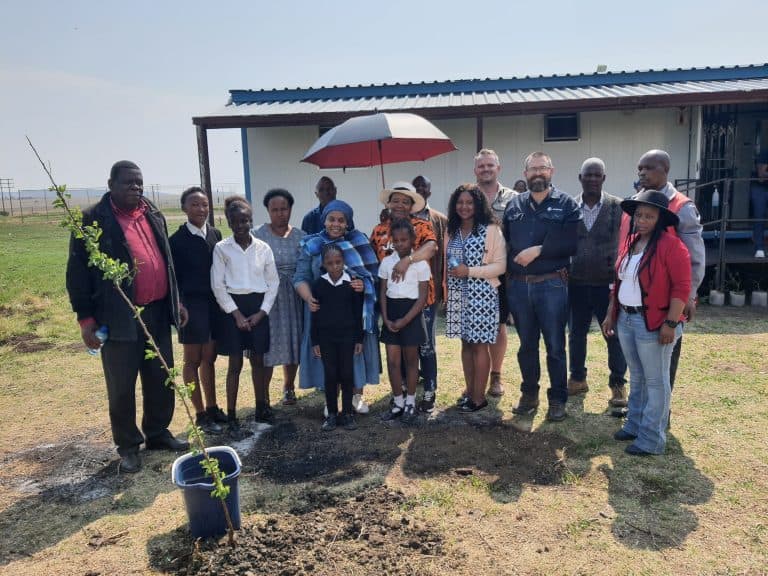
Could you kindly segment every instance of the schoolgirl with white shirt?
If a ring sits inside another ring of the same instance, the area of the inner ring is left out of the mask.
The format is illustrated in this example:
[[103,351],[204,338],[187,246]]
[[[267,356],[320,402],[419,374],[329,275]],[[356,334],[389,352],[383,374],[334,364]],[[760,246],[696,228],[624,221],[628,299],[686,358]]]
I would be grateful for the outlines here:
[[[380,289],[380,303],[383,325],[380,339],[386,346],[388,372],[393,394],[391,409],[382,415],[383,421],[401,418],[404,423],[411,423],[416,419],[415,396],[418,377],[419,347],[427,340],[423,312],[427,299],[431,271],[428,261],[412,262],[402,280],[395,282],[391,280],[392,271],[400,260],[411,256],[416,236],[413,226],[410,221],[403,219],[392,223],[390,231],[394,252],[383,259],[379,267]],[[405,358],[405,365],[407,394],[403,399],[402,362]]]
[[215,245],[211,270],[211,285],[215,298],[225,315],[217,338],[217,352],[230,357],[226,381],[228,425],[230,434],[235,440],[243,437],[236,415],[236,405],[239,386],[239,378],[243,363],[243,350],[249,350],[252,376],[256,405],[256,421],[271,421],[272,413],[269,403],[263,356],[269,349],[270,337],[268,315],[275,301],[279,286],[279,278],[272,251],[269,245],[251,235],[252,221],[252,211],[248,202],[242,197],[235,196],[225,199],[225,213],[233,235]]

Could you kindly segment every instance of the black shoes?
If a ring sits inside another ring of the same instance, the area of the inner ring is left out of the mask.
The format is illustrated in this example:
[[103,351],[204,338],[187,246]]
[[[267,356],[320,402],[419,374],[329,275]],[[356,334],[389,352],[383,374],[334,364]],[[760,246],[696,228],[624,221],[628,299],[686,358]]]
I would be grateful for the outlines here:
[[333,414],[329,414],[325,419],[322,425],[321,430],[325,432],[329,432],[335,430],[337,426],[337,415]]
[[381,414],[381,419],[384,421],[389,421],[393,420],[402,416],[404,411],[404,406],[400,407],[393,403],[390,409]]
[[637,447],[633,444],[629,444],[624,450],[627,454],[637,456],[652,456],[653,454],[645,451]]
[[141,459],[138,452],[129,452],[121,456],[121,460],[119,464],[119,471],[126,473],[134,473],[138,472],[141,468]]
[[146,450],[167,450],[180,452],[189,450],[189,442],[178,440],[169,433],[168,431],[167,433],[159,437],[146,440]]
[[206,434],[218,434],[223,431],[223,427],[217,423],[209,416],[207,412],[203,412],[196,415],[195,425],[201,429]]
[[424,391],[423,397],[419,405],[420,411],[427,413],[433,413],[435,406],[435,391]]
[[216,405],[206,408],[206,414],[211,421],[221,425],[228,423],[228,418],[226,414]]
[[459,408],[460,413],[470,413],[479,411],[485,409],[488,405],[488,401],[486,400],[479,404],[477,404],[469,397]]
[[532,415],[538,410],[539,404],[538,396],[535,396],[523,393],[519,401],[517,406],[513,408],[512,413],[519,415]]
[[274,421],[274,413],[269,406],[257,406],[254,415],[254,420],[257,422],[272,424]]
[[403,410],[401,417],[401,421],[405,424],[411,424],[415,421],[417,417],[417,413],[416,408],[414,404],[406,404]]
[[614,439],[618,441],[630,441],[635,439],[636,435],[631,434],[627,432],[623,429],[619,429],[613,436]]
[[554,403],[550,403],[546,416],[547,421],[558,422],[563,421],[567,416],[566,408],[564,404]]
[[227,433],[230,439],[238,441],[242,440],[252,435],[252,432],[244,430],[241,427],[239,421],[236,417],[229,417],[227,423]]
[[337,418],[337,424],[343,428],[348,431],[352,431],[357,430],[358,426],[356,422],[354,414],[343,414]]

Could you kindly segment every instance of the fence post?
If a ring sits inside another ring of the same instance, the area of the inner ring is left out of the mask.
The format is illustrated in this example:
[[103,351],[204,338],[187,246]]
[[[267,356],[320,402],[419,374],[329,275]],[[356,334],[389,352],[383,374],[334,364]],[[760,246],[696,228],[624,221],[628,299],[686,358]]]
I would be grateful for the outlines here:
[[17,197],[19,205],[19,210],[21,218],[21,222],[23,223],[24,221],[24,217],[22,204],[21,197],[21,190],[17,190]]
[[732,184],[731,178],[726,178],[723,183],[723,195],[721,199],[721,212],[719,238],[718,253],[718,291],[724,291],[725,278],[726,274],[725,267],[725,260],[727,223],[730,218],[730,199]]

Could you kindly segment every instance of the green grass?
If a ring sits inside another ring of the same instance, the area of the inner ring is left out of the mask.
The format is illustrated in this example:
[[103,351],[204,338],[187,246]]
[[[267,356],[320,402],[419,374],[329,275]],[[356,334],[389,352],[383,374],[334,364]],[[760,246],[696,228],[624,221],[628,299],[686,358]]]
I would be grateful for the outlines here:
[[[568,403],[569,417],[563,424],[544,423],[543,410],[532,419],[526,439],[549,438],[550,446],[533,446],[562,460],[552,483],[542,486],[512,463],[522,436],[509,436],[520,377],[516,361],[517,339],[512,330],[503,375],[508,394],[471,424],[445,428],[444,441],[469,436],[480,454],[496,454],[504,466],[490,467],[470,454],[446,455],[456,461],[431,474],[415,474],[379,463],[360,479],[338,487],[346,493],[364,490],[371,477],[403,490],[409,498],[402,507],[444,531],[453,564],[442,573],[531,573],[670,574],[727,573],[758,574],[768,572],[768,476],[765,431],[768,427],[768,375],[764,351],[768,349],[768,313],[759,310],[703,307],[686,334],[677,386],[673,398],[673,418],[667,454],[663,457],[630,458],[612,437],[620,422],[605,415],[609,395],[605,346],[596,330],[589,335],[590,393]],[[0,573],[151,573],[146,550],[156,533],[168,534],[185,522],[179,494],[169,485],[169,459],[152,455],[144,471],[113,496],[86,504],[31,506],[29,495],[15,491],[16,482],[36,473],[45,461],[12,461],[12,457],[33,447],[91,435],[107,446],[110,440],[104,388],[99,362],[85,354],[63,285],[68,235],[57,225],[0,217],[0,419],[5,424],[0,438],[0,503],[6,528],[7,548],[24,552],[29,543],[42,539],[48,545],[31,547],[33,555],[0,566]],[[312,477],[297,485],[277,485],[251,471],[241,477],[242,508],[247,523],[259,510],[282,514],[315,487]],[[452,405],[463,387],[458,341],[438,338],[440,380],[438,411]],[[96,552],[88,547],[85,530],[110,535],[129,529],[130,535],[120,545]],[[50,348],[32,353],[21,353],[11,338],[37,339]],[[365,393],[370,401],[384,400],[389,387],[386,379]],[[253,406],[245,379],[241,385],[242,407]],[[404,459],[419,440],[418,428],[403,449]],[[321,399],[300,394],[299,410]],[[227,362],[217,363],[220,392]],[[454,468],[473,468],[471,476],[457,477]],[[277,370],[271,397],[278,398],[279,374]],[[174,419],[174,433],[185,428],[180,417]],[[77,530],[70,529],[71,518],[83,518]],[[514,483],[508,476],[513,472],[526,480]],[[364,442],[369,439],[359,434],[350,441]]]

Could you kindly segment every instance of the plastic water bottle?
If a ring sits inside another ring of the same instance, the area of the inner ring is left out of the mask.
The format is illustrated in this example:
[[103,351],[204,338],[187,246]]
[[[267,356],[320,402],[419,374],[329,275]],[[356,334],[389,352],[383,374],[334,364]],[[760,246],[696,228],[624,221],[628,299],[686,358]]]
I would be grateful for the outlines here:
[[715,185],[714,189],[711,202],[712,208],[719,208],[720,199],[718,189]]
[[107,341],[108,337],[108,330],[107,326],[103,325],[93,334],[101,343],[98,348],[88,348],[87,353],[92,356],[95,356],[99,354],[102,345]]
[[451,269],[456,268],[460,263],[459,259],[454,255],[450,255],[448,259],[448,268]]

